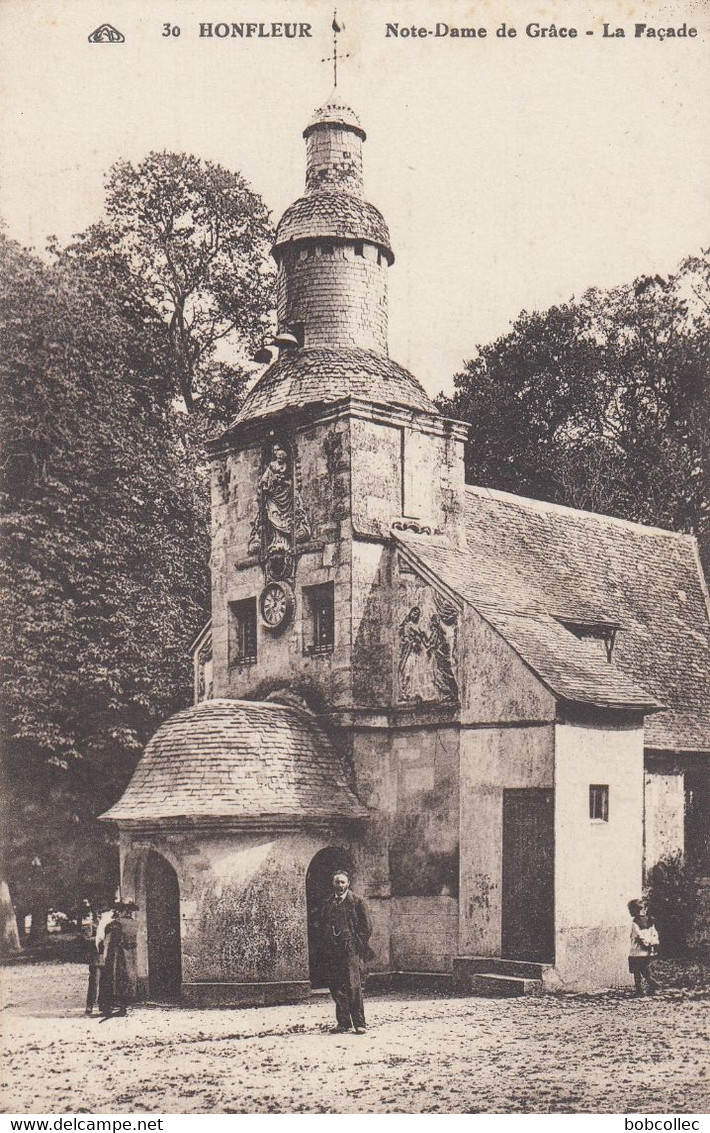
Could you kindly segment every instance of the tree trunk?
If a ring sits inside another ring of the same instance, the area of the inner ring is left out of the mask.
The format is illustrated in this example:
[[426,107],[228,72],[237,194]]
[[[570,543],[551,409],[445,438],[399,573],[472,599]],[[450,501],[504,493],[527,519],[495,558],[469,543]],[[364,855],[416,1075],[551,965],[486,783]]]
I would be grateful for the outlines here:
[[0,912],[1,922],[0,953],[5,955],[17,953],[21,950],[17,923],[7,883],[4,879],[0,879]]
[[47,939],[48,931],[47,924],[49,909],[47,901],[38,901],[33,903],[31,917],[31,925],[28,940],[29,943],[39,943]]

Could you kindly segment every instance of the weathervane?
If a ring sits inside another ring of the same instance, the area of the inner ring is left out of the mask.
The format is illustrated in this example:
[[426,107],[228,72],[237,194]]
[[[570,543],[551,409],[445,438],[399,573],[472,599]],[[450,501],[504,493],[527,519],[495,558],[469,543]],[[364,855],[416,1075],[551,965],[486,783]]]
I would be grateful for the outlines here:
[[[344,29],[344,24],[338,22],[337,15],[337,10],[335,10],[332,23],[333,37],[333,52],[332,56],[324,58],[320,61],[327,62],[333,61],[334,87],[337,88],[338,46],[338,36]],[[349,54],[339,56],[342,59],[350,58]]]

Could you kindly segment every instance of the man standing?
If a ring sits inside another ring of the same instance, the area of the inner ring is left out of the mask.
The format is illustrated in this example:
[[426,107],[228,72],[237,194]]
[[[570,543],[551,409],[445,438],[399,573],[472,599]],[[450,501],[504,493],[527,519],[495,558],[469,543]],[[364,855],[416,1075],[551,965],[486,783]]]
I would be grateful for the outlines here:
[[337,1026],[332,1033],[348,1032],[354,1027],[356,1035],[364,1033],[366,1028],[362,989],[362,970],[364,962],[375,955],[369,945],[372,927],[366,903],[351,893],[348,874],[339,870],[332,877],[333,893],[324,903],[321,914],[321,934],[329,975],[329,988],[335,1002]]

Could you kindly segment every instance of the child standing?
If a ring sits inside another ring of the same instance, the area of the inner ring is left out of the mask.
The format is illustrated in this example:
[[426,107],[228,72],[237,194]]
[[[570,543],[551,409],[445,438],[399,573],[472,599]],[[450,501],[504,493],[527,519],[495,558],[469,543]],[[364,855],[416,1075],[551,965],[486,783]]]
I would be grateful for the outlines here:
[[634,976],[635,996],[644,996],[642,980],[646,982],[647,994],[652,995],[658,990],[659,985],[653,977],[650,968],[652,958],[658,953],[659,937],[653,918],[649,916],[644,900],[631,900],[627,906],[632,919],[628,965],[630,973]]

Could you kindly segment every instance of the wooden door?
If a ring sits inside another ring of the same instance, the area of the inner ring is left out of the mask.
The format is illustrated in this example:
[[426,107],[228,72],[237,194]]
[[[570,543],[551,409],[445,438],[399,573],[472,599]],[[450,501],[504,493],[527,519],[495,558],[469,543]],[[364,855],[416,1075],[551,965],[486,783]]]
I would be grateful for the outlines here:
[[554,962],[554,795],[552,790],[536,789],[508,789],[503,793],[503,878],[502,911],[502,954],[505,958],[543,962]]

